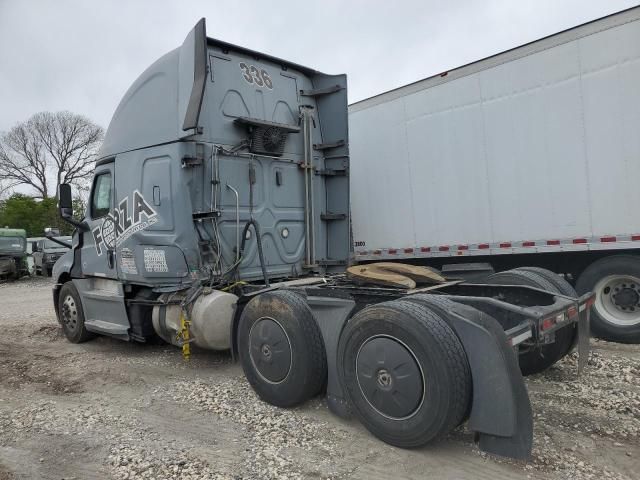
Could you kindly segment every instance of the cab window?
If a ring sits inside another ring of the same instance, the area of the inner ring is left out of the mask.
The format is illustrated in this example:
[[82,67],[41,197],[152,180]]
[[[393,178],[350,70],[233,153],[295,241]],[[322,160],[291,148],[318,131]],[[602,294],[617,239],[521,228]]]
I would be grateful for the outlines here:
[[102,217],[109,213],[111,206],[112,177],[110,172],[106,172],[95,177],[92,194],[91,203],[91,217],[94,219]]

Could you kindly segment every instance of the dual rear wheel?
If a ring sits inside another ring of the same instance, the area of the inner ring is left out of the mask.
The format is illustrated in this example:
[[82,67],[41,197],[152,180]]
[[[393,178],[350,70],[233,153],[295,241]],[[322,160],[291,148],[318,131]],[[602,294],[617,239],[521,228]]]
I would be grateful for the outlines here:
[[310,309],[303,297],[291,291],[278,290],[261,294],[250,301],[243,310],[238,327],[238,338],[239,354],[245,376],[260,398],[271,404],[282,407],[292,407],[305,401],[319,393],[325,383],[327,375],[327,366],[325,348],[321,334]]
[[[338,374],[346,396],[356,415],[368,430],[385,442],[401,447],[417,447],[445,434],[462,422],[468,412],[471,394],[471,376],[465,352],[459,339],[443,318],[426,304],[419,301],[397,300],[366,307],[350,319],[340,337],[337,360]],[[325,351],[321,333],[311,311],[303,297],[288,290],[264,293],[250,301],[243,311],[238,328],[238,343],[241,362],[247,379],[261,398],[271,404],[283,407],[290,407],[301,403],[320,392],[325,384],[327,373]]]
[[446,434],[462,422],[468,411],[471,395],[471,376],[466,355],[459,339],[443,318],[425,303],[412,300],[398,300],[367,307],[355,315],[348,323],[341,337],[338,352],[339,374],[344,388],[356,415],[366,428],[383,441],[404,448],[418,447]]

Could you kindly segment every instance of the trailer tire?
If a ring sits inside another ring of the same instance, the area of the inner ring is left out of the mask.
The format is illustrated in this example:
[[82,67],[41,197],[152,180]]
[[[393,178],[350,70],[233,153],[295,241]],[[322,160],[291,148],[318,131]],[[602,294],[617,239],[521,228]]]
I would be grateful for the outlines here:
[[565,279],[561,276],[550,270],[538,267],[519,267],[513,270],[526,271],[539,275],[556,287],[556,291],[561,294],[575,298],[579,296],[573,286]]
[[[519,267],[514,270],[518,270],[531,272],[539,275],[554,285],[557,293],[574,298],[578,298],[579,295],[571,284],[563,277],[550,270],[538,267]],[[578,340],[578,333],[577,324],[574,324],[572,328],[566,328],[572,331],[571,337],[571,341],[568,346],[566,354],[570,353],[576,345]]]
[[[572,347],[576,338],[576,329],[567,327],[556,331],[555,342],[525,351],[520,351],[518,357],[520,369],[524,376],[539,373],[547,369],[566,355]],[[487,278],[486,283],[501,285],[519,285],[528,286],[556,293],[562,293],[554,283],[537,272],[529,271],[522,268],[495,273]]]
[[280,290],[264,293],[252,299],[245,307],[239,320],[238,333],[238,350],[245,376],[260,398],[270,404],[281,407],[291,407],[299,404],[319,393],[325,383],[327,375],[326,353],[321,333],[310,308],[301,295],[291,291]]
[[80,297],[77,290],[72,281],[68,281],[61,287],[58,299],[58,320],[61,325],[66,338],[73,343],[83,343],[95,337],[95,334],[86,330],[85,323],[85,318]]
[[471,395],[471,376],[467,358],[460,340],[446,322],[434,312],[422,305],[402,300],[397,300],[368,307],[360,311],[349,321],[340,338],[338,350],[338,366],[340,381],[356,416],[369,431],[385,442],[398,447],[409,448],[421,446],[447,433],[460,423],[468,411]]
[[[581,294],[593,291],[596,295],[595,302],[591,311],[591,329],[595,336],[611,341],[623,343],[640,343],[640,256],[630,255],[614,255],[599,259],[586,268],[579,276],[576,285],[576,290]],[[618,304],[614,298],[614,293],[617,289],[626,294],[625,305]]]

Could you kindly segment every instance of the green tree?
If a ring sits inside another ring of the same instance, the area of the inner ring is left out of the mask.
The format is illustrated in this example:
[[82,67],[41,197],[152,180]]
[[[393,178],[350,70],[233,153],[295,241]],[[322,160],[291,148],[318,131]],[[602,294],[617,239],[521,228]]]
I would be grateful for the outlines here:
[[[45,227],[58,228],[62,235],[69,235],[73,231],[73,227],[62,220],[59,216],[55,198],[48,198],[41,200],[22,194],[15,194],[5,200],[0,201],[0,227],[7,226],[11,228],[22,228],[26,230],[28,236],[32,237],[43,236]],[[83,206],[74,204],[74,213],[76,213],[76,207],[80,210]]]

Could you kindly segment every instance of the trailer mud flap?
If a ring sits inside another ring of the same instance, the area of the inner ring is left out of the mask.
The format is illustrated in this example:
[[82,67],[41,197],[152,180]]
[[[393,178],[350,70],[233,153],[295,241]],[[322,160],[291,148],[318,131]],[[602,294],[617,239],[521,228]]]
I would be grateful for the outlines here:
[[473,398],[468,425],[470,429],[477,433],[479,448],[486,452],[502,456],[519,459],[528,459],[531,455],[533,436],[533,424],[531,404],[518,363],[517,354],[509,344],[502,326],[492,317],[476,309],[457,303],[450,309],[445,310],[436,303],[430,304],[457,334],[463,344],[468,359],[473,381]]

